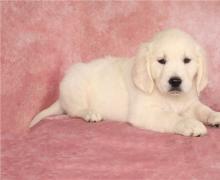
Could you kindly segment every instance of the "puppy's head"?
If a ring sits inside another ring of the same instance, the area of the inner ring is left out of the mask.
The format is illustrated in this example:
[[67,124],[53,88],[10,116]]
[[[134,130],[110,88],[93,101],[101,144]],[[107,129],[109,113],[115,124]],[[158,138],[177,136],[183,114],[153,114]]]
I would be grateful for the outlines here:
[[145,92],[150,93],[156,88],[162,93],[173,95],[178,95],[189,92],[194,86],[199,94],[201,90],[203,90],[207,83],[207,77],[205,61],[205,57],[204,53],[202,49],[188,34],[176,29],[171,29],[159,33],[148,43],[141,45],[141,46],[137,55],[133,69],[133,80],[136,86],[141,90]]

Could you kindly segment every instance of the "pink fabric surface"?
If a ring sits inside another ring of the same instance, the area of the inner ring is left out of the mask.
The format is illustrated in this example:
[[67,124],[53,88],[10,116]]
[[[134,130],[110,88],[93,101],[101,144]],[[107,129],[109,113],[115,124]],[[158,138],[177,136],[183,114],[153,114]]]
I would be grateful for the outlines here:
[[219,180],[220,176],[220,155],[219,157],[220,148],[219,139],[220,133],[219,129],[209,128],[209,135],[199,138],[191,138],[177,135],[157,133],[136,128],[123,123],[109,122],[103,122],[94,124],[90,124],[78,119],[58,118],[55,120],[48,120],[40,124],[30,132],[21,138],[12,136],[5,136],[3,141],[5,145],[3,149],[3,180],[64,180],[109,179],[144,180],[148,179],[155,180],[162,180],[166,179],[173,180]]
[[188,138],[179,136],[156,133],[137,129],[124,124],[109,122],[105,122],[98,124],[87,124],[80,120],[73,120],[60,118],[52,122],[46,121],[30,132],[27,127],[33,115],[53,102],[58,96],[58,85],[66,69],[73,63],[90,60],[108,55],[121,56],[135,56],[139,44],[148,40],[157,32],[166,28],[175,27],[189,32],[206,49],[208,57],[209,85],[202,95],[202,100],[216,110],[220,110],[220,48],[219,44],[220,24],[220,2],[138,2],[134,1],[124,2],[73,2],[69,1],[61,2],[21,2],[10,1],[1,3],[1,64],[2,68],[1,79],[2,86],[1,91],[1,99],[2,109],[1,113],[2,155],[3,179],[14,179],[18,180],[33,179],[112,179],[117,177],[121,179],[189,179],[220,179],[219,130],[215,129],[209,129],[209,135],[199,138]]

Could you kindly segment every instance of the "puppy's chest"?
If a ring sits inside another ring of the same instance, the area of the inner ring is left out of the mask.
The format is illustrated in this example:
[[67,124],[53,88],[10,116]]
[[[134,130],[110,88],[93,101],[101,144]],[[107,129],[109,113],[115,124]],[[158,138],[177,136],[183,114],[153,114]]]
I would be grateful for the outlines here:
[[172,102],[166,102],[165,105],[165,109],[168,111],[170,111],[180,115],[184,114],[189,108],[190,107],[190,103],[188,102],[181,102],[183,103],[179,102],[175,102],[176,101]]

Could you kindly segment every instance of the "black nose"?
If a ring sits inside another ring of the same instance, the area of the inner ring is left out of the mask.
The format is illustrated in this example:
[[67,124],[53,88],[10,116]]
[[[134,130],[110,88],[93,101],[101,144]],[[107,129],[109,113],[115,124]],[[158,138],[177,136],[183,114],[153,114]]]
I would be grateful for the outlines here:
[[169,84],[173,87],[175,88],[180,86],[182,82],[182,80],[178,77],[173,77],[169,79]]

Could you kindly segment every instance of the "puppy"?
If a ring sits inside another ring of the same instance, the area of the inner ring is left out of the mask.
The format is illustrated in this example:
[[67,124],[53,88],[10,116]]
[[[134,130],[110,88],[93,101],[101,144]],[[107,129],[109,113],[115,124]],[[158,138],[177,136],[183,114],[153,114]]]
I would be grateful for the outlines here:
[[207,75],[205,57],[204,53],[201,47],[186,33],[176,29],[168,29],[157,34],[149,42],[141,45],[136,56],[129,59],[125,58],[107,57],[87,63],[79,63],[72,66],[67,72],[60,85],[60,95],[57,101],[48,108],[44,110],[34,117],[30,125],[32,127],[45,117],[50,115],[67,114],[72,117],[79,117],[89,122],[97,122],[103,119],[111,119],[119,121],[128,122],[137,127],[160,132],[175,133],[187,136],[198,136],[207,134],[207,130],[204,124],[215,126],[219,126],[220,122],[220,113],[212,110],[200,102],[198,97],[200,93],[205,87],[207,83]]

